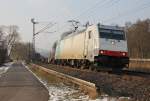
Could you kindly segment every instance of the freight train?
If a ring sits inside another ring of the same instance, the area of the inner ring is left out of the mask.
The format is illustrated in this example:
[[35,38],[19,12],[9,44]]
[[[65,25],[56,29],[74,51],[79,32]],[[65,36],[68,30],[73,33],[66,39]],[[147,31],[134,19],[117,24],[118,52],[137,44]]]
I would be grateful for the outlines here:
[[123,27],[115,26],[111,26],[107,25],[95,24],[97,25],[92,25],[87,27],[86,29],[79,31],[75,31],[66,36],[57,42],[57,45],[55,50],[53,48],[53,50],[55,54],[53,54],[53,59],[55,64],[68,65],[72,66],[81,67],[83,66],[88,67],[93,65],[98,67],[103,66],[113,67],[118,68],[127,67],[129,63],[128,51],[127,44],[126,35],[125,31]]

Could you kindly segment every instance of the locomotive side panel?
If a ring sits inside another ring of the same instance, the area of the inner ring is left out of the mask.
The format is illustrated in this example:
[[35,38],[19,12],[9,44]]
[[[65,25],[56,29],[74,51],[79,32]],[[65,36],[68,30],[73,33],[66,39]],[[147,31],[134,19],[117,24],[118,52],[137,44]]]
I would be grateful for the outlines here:
[[59,43],[57,47],[56,51],[57,49],[56,55],[56,59],[83,59],[84,44],[84,40],[85,36],[84,38],[84,33],[79,33],[79,34],[72,36],[70,36],[60,41],[60,45]]
[[61,50],[61,54],[60,58],[63,59],[69,59],[69,57],[67,57],[71,55],[71,49],[70,51],[72,43],[70,40],[72,39],[68,38],[63,40],[62,39],[63,45],[60,47],[62,47]]
[[60,40],[60,44],[58,44],[57,49],[56,55],[56,59],[85,59],[93,62],[94,60],[94,56],[97,56],[99,51],[99,39],[97,26],[92,26],[88,27],[85,31],[78,33],[74,33],[74,35],[70,36],[68,36],[62,40]]
[[70,50],[71,50],[72,53],[71,58],[74,59],[84,59],[83,55],[84,49],[84,42],[85,38],[84,33],[78,33],[80,34],[73,36],[75,37],[71,37],[73,38],[72,42],[72,46]]

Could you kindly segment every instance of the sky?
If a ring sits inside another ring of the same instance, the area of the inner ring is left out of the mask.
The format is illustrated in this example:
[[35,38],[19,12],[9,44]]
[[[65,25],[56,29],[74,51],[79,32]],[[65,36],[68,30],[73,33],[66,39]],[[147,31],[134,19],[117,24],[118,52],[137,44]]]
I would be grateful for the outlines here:
[[109,24],[113,25],[117,25],[124,26],[125,22],[130,22],[134,23],[135,22],[139,19],[143,19],[150,18],[150,1],[148,0],[0,0],[0,25],[17,25],[19,28],[20,35],[22,40],[25,42],[31,42],[32,40],[32,27],[31,18],[35,18],[37,22],[39,22],[40,23],[36,25],[36,32],[47,25],[49,23],[56,24],[52,27],[50,28],[45,32],[54,32],[52,33],[40,33],[40,34],[36,36],[36,46],[37,48],[49,51],[52,45],[55,41],[59,39],[60,35],[65,31],[69,30],[71,27],[69,23],[66,21],[74,19],[77,20],[81,22],[81,24],[85,24],[88,21],[92,24],[100,23],[109,25]]

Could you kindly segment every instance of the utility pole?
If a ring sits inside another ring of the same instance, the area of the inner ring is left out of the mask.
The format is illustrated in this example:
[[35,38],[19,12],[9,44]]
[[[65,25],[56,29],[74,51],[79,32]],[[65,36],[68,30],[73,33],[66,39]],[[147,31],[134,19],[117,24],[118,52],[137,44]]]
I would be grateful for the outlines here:
[[28,48],[28,62],[31,62],[31,48],[30,41],[28,45],[27,44]]
[[[52,24],[53,23],[48,23],[46,26],[39,30],[40,31],[35,32],[35,25],[40,23],[41,22],[36,22],[34,18],[33,19],[32,17],[31,22],[33,25],[33,33],[32,46],[33,47],[32,54],[32,60],[36,59],[35,58],[35,52],[36,54],[35,47],[35,36],[39,34],[44,32],[46,30],[54,26],[56,23]],[[55,33],[53,32],[45,32],[48,33]],[[51,26],[50,27],[50,25],[51,25]]]
[[32,59],[36,58],[35,57],[35,24],[37,24],[39,23],[34,21],[36,20],[33,18],[32,17],[31,21],[33,25],[33,33],[32,46],[33,47],[32,52]]

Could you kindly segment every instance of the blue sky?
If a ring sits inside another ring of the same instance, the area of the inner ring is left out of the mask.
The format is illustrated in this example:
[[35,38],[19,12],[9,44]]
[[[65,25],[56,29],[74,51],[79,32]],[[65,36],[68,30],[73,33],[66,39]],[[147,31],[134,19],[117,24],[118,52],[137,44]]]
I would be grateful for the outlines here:
[[[139,19],[143,19],[150,18],[150,1],[148,0],[1,0],[0,3],[0,25],[18,25],[20,29],[19,31],[21,35],[23,41],[31,41],[32,37],[32,25],[30,21],[31,18],[34,18],[38,21],[46,21],[51,22],[57,24],[51,29],[48,30],[51,31],[56,31],[56,33],[48,34],[46,33],[42,33],[36,37],[36,47],[44,49],[49,50],[55,40],[57,40],[60,35],[61,35],[63,31],[67,30],[70,28],[68,22],[67,24],[67,20],[74,19],[78,20],[83,24],[88,21],[93,24],[99,22],[105,24],[117,24],[122,26],[127,22],[129,21],[134,22]],[[35,26],[37,30],[46,25],[43,24]]]

